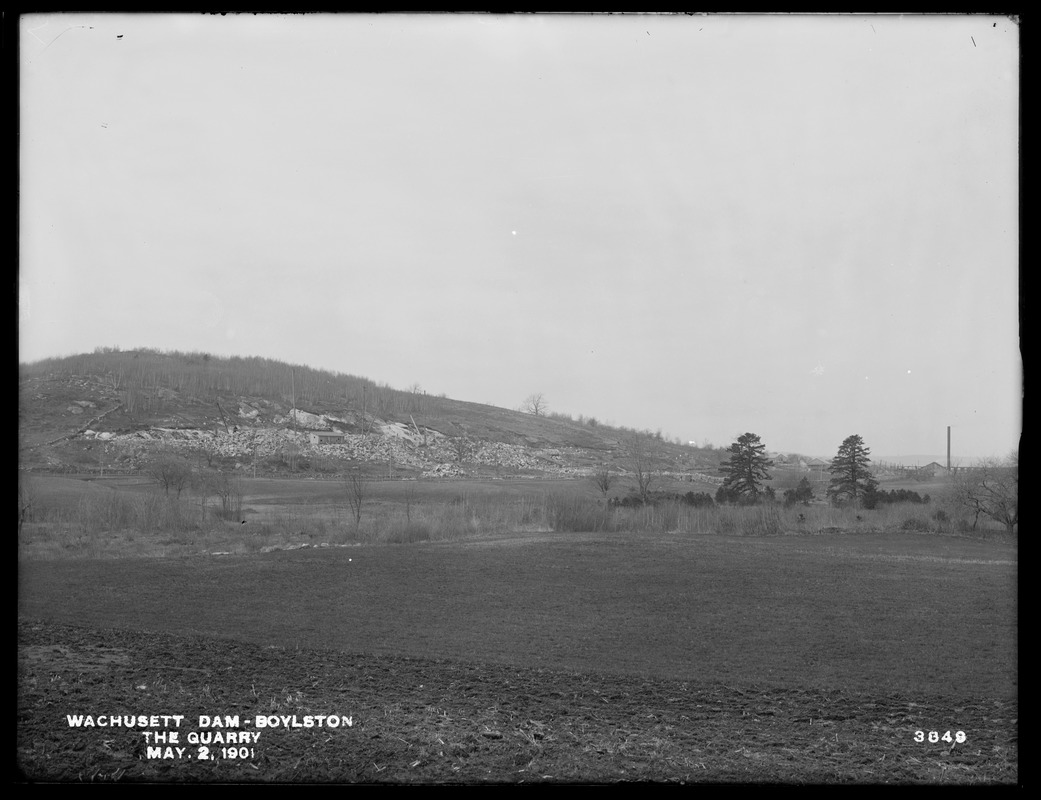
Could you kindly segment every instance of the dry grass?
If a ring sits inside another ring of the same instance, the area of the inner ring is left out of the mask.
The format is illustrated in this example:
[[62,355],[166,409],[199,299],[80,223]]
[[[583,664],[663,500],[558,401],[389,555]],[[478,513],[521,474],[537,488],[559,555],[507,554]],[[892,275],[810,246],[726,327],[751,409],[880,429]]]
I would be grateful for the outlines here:
[[120,478],[107,482],[35,477],[20,486],[20,503],[32,499],[18,538],[23,558],[112,557],[143,555],[183,555],[195,552],[251,552],[294,544],[405,543],[470,539],[529,531],[671,533],[755,537],[896,531],[984,537],[995,533],[984,527],[974,532],[962,512],[941,496],[927,504],[895,504],[864,511],[817,504],[787,508],[778,503],[749,507],[715,506],[699,509],[674,500],[643,507],[609,507],[586,481],[376,482],[366,485],[360,520],[356,521],[341,484],[332,482],[262,480],[246,482],[241,518],[228,519],[214,497],[164,495],[141,479]]

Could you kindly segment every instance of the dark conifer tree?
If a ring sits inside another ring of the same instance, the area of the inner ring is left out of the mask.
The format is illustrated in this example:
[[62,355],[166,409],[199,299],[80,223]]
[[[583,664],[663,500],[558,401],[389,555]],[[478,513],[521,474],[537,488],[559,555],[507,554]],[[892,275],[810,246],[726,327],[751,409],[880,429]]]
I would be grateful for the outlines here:
[[832,476],[827,493],[829,498],[836,503],[848,501],[857,505],[877,490],[878,483],[870,471],[870,452],[859,435],[853,435],[846,438],[840,446],[836,456],[832,461],[829,470]]
[[774,464],[765,456],[765,446],[761,442],[759,436],[752,433],[745,433],[729,447],[730,458],[720,465],[720,470],[725,476],[720,495],[725,498],[736,496],[740,502],[755,502],[762,492],[762,482],[771,478],[766,470]]

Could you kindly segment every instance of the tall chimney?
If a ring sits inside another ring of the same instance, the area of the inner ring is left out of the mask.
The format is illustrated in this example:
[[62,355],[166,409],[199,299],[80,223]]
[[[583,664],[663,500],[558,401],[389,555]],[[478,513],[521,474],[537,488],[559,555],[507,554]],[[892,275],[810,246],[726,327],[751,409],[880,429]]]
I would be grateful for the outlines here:
[[949,474],[951,470],[951,427],[947,425],[947,460],[946,469]]

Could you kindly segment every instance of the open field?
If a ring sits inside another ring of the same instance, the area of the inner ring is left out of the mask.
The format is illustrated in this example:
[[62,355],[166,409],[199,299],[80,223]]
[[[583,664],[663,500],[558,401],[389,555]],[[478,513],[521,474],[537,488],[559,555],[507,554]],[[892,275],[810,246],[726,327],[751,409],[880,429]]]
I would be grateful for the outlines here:
[[[902,532],[762,537],[631,533],[556,533],[542,531],[392,547],[371,544],[244,555],[23,561],[20,570],[19,765],[28,777],[64,779],[413,782],[588,781],[1015,783],[1018,778],[1016,548],[1010,544]],[[211,762],[146,758],[140,731],[70,729],[65,714],[185,714],[195,731],[198,715],[342,714],[353,717],[350,729],[263,730],[248,758]],[[914,741],[918,730],[966,734],[963,743]]]

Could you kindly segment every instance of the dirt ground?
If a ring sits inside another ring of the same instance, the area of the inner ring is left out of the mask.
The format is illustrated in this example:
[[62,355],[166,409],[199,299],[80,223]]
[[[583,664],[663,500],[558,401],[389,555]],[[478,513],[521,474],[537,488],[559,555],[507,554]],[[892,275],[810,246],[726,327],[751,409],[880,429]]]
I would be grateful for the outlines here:
[[[793,688],[715,685],[616,675],[572,673],[492,664],[368,655],[330,650],[290,650],[217,639],[74,627],[26,619],[19,621],[17,781],[382,783],[612,783],[622,781],[722,783],[992,783],[1015,784],[1019,778],[1016,698],[904,696]],[[70,717],[154,717],[131,727],[71,725]],[[204,726],[201,717],[238,717],[238,725]],[[261,721],[278,720],[278,727],[259,727]]]

